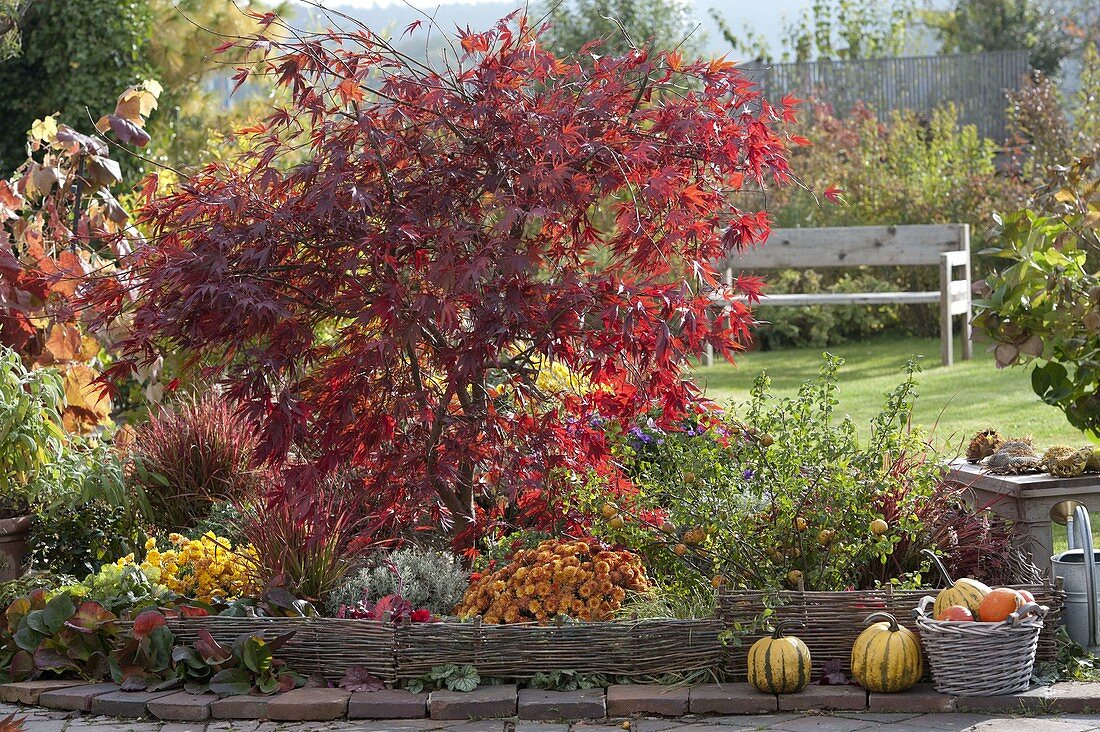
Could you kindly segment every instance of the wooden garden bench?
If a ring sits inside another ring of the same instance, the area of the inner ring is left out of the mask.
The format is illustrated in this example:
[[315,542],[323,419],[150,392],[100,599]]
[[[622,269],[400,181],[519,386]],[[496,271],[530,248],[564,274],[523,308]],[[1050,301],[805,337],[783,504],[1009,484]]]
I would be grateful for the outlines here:
[[[726,283],[731,283],[734,271],[749,271],[862,266],[939,266],[940,290],[921,292],[901,292],[778,294],[764,296],[758,306],[849,305],[938,303],[940,308],[941,356],[944,365],[952,365],[953,359],[952,323],[955,315],[964,315],[962,347],[962,359],[972,358],[971,327],[971,273],[968,224],[938,224],[934,225],[912,225],[775,229],[764,245],[733,253],[718,269],[723,270]],[[962,279],[954,279],[955,268],[962,268]],[[706,364],[712,364],[712,353],[707,351]]]

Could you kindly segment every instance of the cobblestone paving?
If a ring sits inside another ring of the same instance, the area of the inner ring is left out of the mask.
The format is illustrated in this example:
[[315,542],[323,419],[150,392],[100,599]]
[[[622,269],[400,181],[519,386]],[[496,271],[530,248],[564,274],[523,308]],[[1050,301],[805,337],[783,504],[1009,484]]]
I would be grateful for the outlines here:
[[0,717],[13,712],[26,719],[25,728],[28,732],[414,732],[441,730],[448,732],[625,732],[739,732],[743,730],[773,730],[779,732],[961,732],[965,730],[996,732],[1012,729],[1018,732],[1086,732],[1100,729],[1100,715],[1012,716],[953,713],[937,714],[786,714],[726,717],[688,717],[680,719],[634,719],[628,725],[614,722],[563,724],[501,720],[464,722],[444,722],[417,720],[387,722],[359,721],[293,723],[264,721],[190,723],[123,720],[38,709],[25,709],[0,703]]

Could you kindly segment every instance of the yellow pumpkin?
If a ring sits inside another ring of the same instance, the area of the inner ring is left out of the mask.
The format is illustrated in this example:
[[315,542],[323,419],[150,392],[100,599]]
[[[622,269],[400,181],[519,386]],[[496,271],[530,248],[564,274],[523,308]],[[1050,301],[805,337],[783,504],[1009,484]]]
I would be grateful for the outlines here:
[[863,621],[868,623],[877,618],[883,620],[869,626],[858,636],[852,649],[851,664],[853,677],[865,688],[873,692],[900,692],[908,689],[917,683],[923,674],[923,663],[920,644],[916,634],[898,624],[896,618],[887,613],[874,613]]
[[930,550],[925,549],[921,552],[927,554],[935,564],[947,583],[947,587],[939,592],[935,598],[932,617],[938,618],[947,608],[957,605],[968,608],[974,616],[978,617],[978,607],[982,601],[991,591],[990,587],[979,581],[968,578],[961,578],[957,580],[952,580],[941,560]]
[[785,629],[791,627],[805,627],[801,622],[785,620],[777,623],[771,636],[759,639],[751,647],[748,654],[748,682],[758,690],[767,693],[783,694],[801,691],[809,684],[811,672],[811,655],[805,643],[796,637],[784,636]]

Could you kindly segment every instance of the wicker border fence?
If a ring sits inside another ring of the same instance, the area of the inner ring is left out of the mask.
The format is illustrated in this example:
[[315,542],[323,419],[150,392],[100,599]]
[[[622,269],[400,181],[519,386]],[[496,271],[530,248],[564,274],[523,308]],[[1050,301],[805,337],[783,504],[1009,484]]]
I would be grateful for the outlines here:
[[[396,625],[377,621],[324,618],[236,618],[209,616],[171,619],[168,624],[179,642],[193,644],[200,629],[207,629],[217,641],[228,644],[242,634],[263,633],[270,637],[296,630],[296,634],[278,654],[296,670],[307,674],[320,673],[329,678],[339,678],[351,666],[362,666],[385,682],[418,678],[435,667],[446,663],[473,664],[483,676],[524,679],[542,671],[571,670],[579,673],[639,677],[655,676],[670,672],[717,671],[724,662],[724,649],[719,638],[725,627],[720,620],[645,620],[589,623],[489,625],[478,622],[458,623],[450,622]],[[131,623],[119,623],[126,630]]]
[[482,675],[510,678],[528,678],[538,672],[568,669],[583,673],[638,677],[655,676],[670,672],[717,671],[723,660],[723,649],[720,639],[724,627],[720,620],[677,620],[669,619],[544,625],[530,624],[501,625],[436,623],[401,626],[397,633],[396,660],[399,678],[413,678],[427,673],[434,666],[449,662],[473,664]]
[[[472,663],[483,676],[525,679],[539,672],[565,670],[610,676],[653,677],[676,672],[723,672],[735,680],[745,680],[747,648],[761,636],[766,609],[772,611],[767,623],[793,618],[806,624],[797,634],[810,648],[815,677],[825,661],[840,659],[847,670],[852,645],[869,613],[885,611],[894,615],[902,625],[917,631],[911,612],[930,590],[897,590],[887,587],[881,590],[840,592],[756,591],[725,592],[719,597],[718,620],[648,620],[583,623],[491,625],[475,621],[396,625],[377,621],[324,618],[233,618],[217,616],[170,619],[169,626],[180,642],[193,643],[200,629],[207,629],[219,642],[230,643],[239,635],[263,632],[269,636],[297,631],[279,655],[300,672],[336,679],[352,666],[361,666],[388,683],[419,677],[440,664]],[[1038,603],[1051,608],[1037,645],[1039,662],[1057,658],[1055,635],[1066,596],[1060,584],[1012,585],[1031,592]],[[722,645],[722,633],[729,631],[736,643]]]

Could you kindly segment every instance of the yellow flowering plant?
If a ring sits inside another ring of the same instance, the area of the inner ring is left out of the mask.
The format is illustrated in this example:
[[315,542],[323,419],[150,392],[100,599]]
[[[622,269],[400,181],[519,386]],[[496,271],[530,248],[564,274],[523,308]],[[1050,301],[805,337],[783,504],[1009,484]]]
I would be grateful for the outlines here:
[[[146,543],[146,557],[138,566],[152,582],[161,584],[175,593],[207,604],[230,601],[255,594],[258,590],[250,577],[249,568],[255,564],[256,554],[251,545],[235,549],[227,539],[217,536],[211,531],[196,539],[190,539],[174,532],[169,535],[170,548],[159,549],[155,539],[150,538]],[[116,564],[121,567],[137,564],[133,553],[119,559]]]
[[472,583],[455,613],[464,618],[480,615],[485,623],[545,622],[560,615],[587,621],[609,620],[620,607],[628,592],[643,593],[650,587],[639,557],[631,552],[602,549],[595,541],[572,541],[555,539],[542,542],[536,548],[518,551],[512,562],[499,570],[483,575]]

